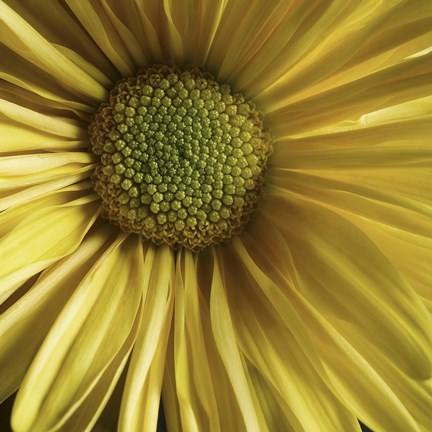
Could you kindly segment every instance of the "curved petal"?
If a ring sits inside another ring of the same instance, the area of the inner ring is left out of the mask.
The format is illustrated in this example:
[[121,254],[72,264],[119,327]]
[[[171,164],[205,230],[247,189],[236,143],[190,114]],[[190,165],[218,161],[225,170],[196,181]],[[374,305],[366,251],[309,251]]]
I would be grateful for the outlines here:
[[[348,330],[354,326],[356,337],[350,339],[354,344],[372,343],[384,355],[408,375],[417,379],[426,379],[431,375],[432,355],[432,323],[422,303],[413,290],[367,236],[352,224],[334,212],[306,201],[286,196],[284,200],[276,198],[268,201],[268,207],[273,209],[264,215],[281,231],[293,252],[294,264],[299,274],[304,296],[340,331]],[[281,214],[289,215],[288,224],[275,215]],[[369,320],[363,318],[364,310],[368,312]]]
[[204,320],[203,314],[209,314],[203,303],[202,295],[199,291],[197,276],[197,265],[193,253],[187,250],[182,250],[177,259],[176,272],[176,294],[173,350],[174,348],[174,372],[176,395],[178,401],[182,428],[186,430],[204,430],[221,431],[220,419],[221,414],[218,410],[213,381],[206,346],[209,341],[205,341],[202,320]]
[[96,161],[96,157],[90,153],[78,152],[68,152],[66,153],[59,153],[37,154],[0,157],[0,197],[6,190],[8,195],[15,190],[43,183],[64,177],[78,171],[84,166],[94,167]]
[[36,151],[40,152],[47,151],[86,150],[89,146],[88,141],[84,141],[84,129],[77,129],[72,132],[76,140],[71,140],[54,135],[43,131],[44,126],[44,122],[39,126],[35,123],[34,128],[26,124],[27,120],[25,116],[17,116],[17,121],[12,120],[0,113],[0,127],[2,131],[0,151],[0,154],[16,153]]
[[425,237],[414,232],[407,232],[406,230],[384,224],[378,224],[374,221],[366,219],[363,217],[342,211],[341,214],[368,235],[393,264],[402,274],[421,298],[430,312],[432,312],[432,288],[430,280],[432,269],[432,239]]
[[260,68],[253,67],[253,63],[249,65],[246,85],[261,94],[256,98],[259,103],[271,109],[305,99],[344,85],[377,72],[404,62],[406,58],[430,47],[432,18],[432,8],[430,3],[421,1],[417,2],[403,1],[380,2],[370,1],[314,2],[302,2],[307,14],[302,27],[287,41],[283,39],[283,29],[275,33],[274,38],[262,53],[258,53],[256,63]]
[[2,1],[0,3],[0,19],[3,24],[3,29],[0,40],[12,50],[19,54],[38,67],[47,72],[65,87],[78,94],[91,100],[103,100],[106,94],[106,91],[101,84],[73,62],[45,38],[20,15]]
[[0,303],[10,296],[14,290],[29,278],[75,250],[81,242],[85,234],[91,226],[98,214],[100,205],[97,195],[93,193],[86,195],[81,191],[81,198],[60,203],[62,199],[73,197],[74,193],[66,190],[40,199],[46,202],[46,206],[40,207],[40,202],[32,202],[7,210],[0,215],[0,233],[4,234],[0,241],[0,256],[2,256],[2,264],[0,272]]
[[245,358],[237,343],[235,331],[233,324],[233,318],[229,309],[227,294],[227,287],[225,284],[224,269],[215,254],[213,264],[214,266],[210,302],[210,314],[213,333],[218,350],[237,399],[241,414],[247,430],[266,430],[266,424],[260,404],[252,387],[250,377],[245,362]]
[[9,95],[17,95],[22,99],[26,99],[32,102],[36,102],[45,109],[52,109],[66,111],[76,114],[79,118],[84,118],[94,111],[94,107],[89,104],[79,101],[75,95],[65,89],[45,72],[28,63],[25,59],[16,55],[13,51],[2,45],[0,48],[0,57],[8,59],[8,62],[3,62],[0,67],[0,77],[3,79],[0,85],[3,95],[6,91]]
[[163,391],[164,412],[169,430],[245,430],[245,423],[239,407],[239,403],[225,366],[219,354],[211,324],[210,311],[210,289],[212,281],[212,247],[198,255],[184,250],[177,262],[176,306],[175,317],[167,352]]
[[[397,368],[387,356],[377,353],[382,351],[378,345],[368,342],[372,337],[368,334],[363,343],[359,343],[357,336],[353,337],[353,333],[359,333],[358,326],[349,325],[349,318],[345,321],[335,320],[334,314],[328,315],[324,309],[308,300],[308,291],[312,288],[307,285],[294,259],[299,252],[296,245],[288,243],[289,239],[284,237],[277,228],[270,226],[265,231],[256,229],[242,236],[250,257],[244,252],[245,264],[253,272],[252,262],[256,264],[279,291],[293,306],[304,322],[313,341],[324,369],[316,369],[324,381],[344,405],[359,418],[375,430],[392,431],[420,430],[414,418],[421,423],[429,414],[429,403],[430,397],[420,390],[419,382],[409,377]],[[413,394],[418,397],[416,411],[407,401]],[[402,376],[404,377],[397,387],[398,392],[392,392],[396,387],[391,381]],[[384,373],[384,364],[393,365]],[[385,359],[384,363],[377,369],[377,364]],[[364,321],[372,320],[369,316]],[[361,353],[356,349],[360,347]]]
[[0,315],[0,337],[2,341],[2,348],[0,352],[0,392],[0,402],[18,389],[31,362],[46,335],[60,312],[73,293],[79,283],[95,261],[106,247],[105,245],[110,236],[111,231],[110,226],[106,226],[96,231],[90,232],[75,252],[45,270],[25,295]]
[[65,138],[71,138],[76,140],[86,137],[86,130],[82,128],[80,123],[69,119],[45,115],[25,107],[3,99],[0,99],[0,114],[2,114],[11,120],[26,125],[23,127],[30,127],[45,132]]
[[[58,428],[67,423],[73,414],[82,415],[87,419],[91,417],[88,412],[85,416],[78,408],[101,380],[108,379],[105,386],[113,381],[113,376],[105,377],[104,374],[112,364],[118,360],[117,355],[122,352],[120,364],[125,361],[136,337],[138,325],[134,325],[141,306],[144,276],[143,271],[143,249],[141,241],[138,237],[121,234],[96,263],[82,281],[57,319],[27,373],[16,400],[12,417],[13,428],[22,431],[45,431]],[[99,393],[98,401],[103,404],[108,400]],[[120,373],[122,368],[117,365],[116,369]],[[98,407],[92,404],[93,411]]]
[[188,0],[181,2],[173,0],[164,0],[163,4],[165,15],[165,24],[166,40],[165,49],[171,58],[179,64],[186,64],[191,63],[197,65],[204,65],[207,56],[211,47],[216,30],[222,22],[222,14],[227,4],[227,0],[205,0],[197,2],[193,0]]
[[[118,33],[116,28],[111,21],[107,13],[107,9],[97,2],[84,2],[73,0],[67,0],[66,2],[73,13],[81,24],[96,43],[99,48],[107,57],[117,69],[122,77],[132,76],[134,72],[134,65],[127,46]],[[100,98],[102,101],[104,98]]]
[[[268,384],[269,390],[283,407],[287,418],[284,423],[300,430],[326,431],[331,430],[358,431],[359,427],[356,418],[344,407],[327,386],[325,379],[315,369],[318,358],[317,353],[312,353],[316,358],[309,357],[296,340],[298,330],[294,327],[288,327],[277,315],[266,294],[270,291],[277,292],[278,288],[274,284],[253,261],[247,246],[238,237],[233,240],[232,247],[225,247],[223,254],[225,273],[225,283],[231,288],[227,292],[233,325],[235,329],[238,344],[244,354]],[[285,430],[288,426],[283,425],[278,429]],[[261,253],[259,248],[252,253]],[[304,323],[299,323],[302,328],[306,327]],[[277,296],[273,295],[275,301]]]
[[272,126],[274,133],[281,136],[297,134],[303,131],[316,129],[336,123],[342,120],[350,119],[355,120],[364,114],[432,95],[432,84],[430,78],[432,70],[432,53],[409,59],[401,63],[366,76],[335,88],[292,103],[284,102],[267,115],[267,120]]
[[120,431],[130,432],[146,430],[155,430],[157,421],[160,399],[166,348],[169,335],[174,300],[173,283],[172,279],[174,269],[173,256],[170,248],[149,246],[145,257],[143,273],[143,316],[127,375],[120,413],[119,426]]

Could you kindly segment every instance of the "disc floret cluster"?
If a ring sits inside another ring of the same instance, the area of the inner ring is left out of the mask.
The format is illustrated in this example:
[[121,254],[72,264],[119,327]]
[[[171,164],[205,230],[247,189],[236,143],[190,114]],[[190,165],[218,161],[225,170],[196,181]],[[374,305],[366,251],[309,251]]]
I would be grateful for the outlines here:
[[224,241],[243,229],[256,207],[263,184],[266,163],[271,151],[270,133],[264,127],[262,114],[240,94],[232,94],[229,85],[220,85],[208,74],[192,66],[181,70],[175,66],[156,65],[131,78],[120,81],[110,93],[109,101],[101,106],[92,121],[89,129],[93,152],[101,157],[93,178],[95,189],[102,198],[104,215],[126,232],[138,233],[157,244],[166,243],[175,248],[181,246],[197,251],[213,243]]

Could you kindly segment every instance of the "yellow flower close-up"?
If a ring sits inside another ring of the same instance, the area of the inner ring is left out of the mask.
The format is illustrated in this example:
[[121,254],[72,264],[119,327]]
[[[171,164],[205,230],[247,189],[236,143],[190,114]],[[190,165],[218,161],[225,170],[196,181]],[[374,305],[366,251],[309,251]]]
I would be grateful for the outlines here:
[[0,430],[19,432],[149,432],[159,430],[196,432],[361,432],[430,432],[432,428],[432,8],[431,0],[0,0]]

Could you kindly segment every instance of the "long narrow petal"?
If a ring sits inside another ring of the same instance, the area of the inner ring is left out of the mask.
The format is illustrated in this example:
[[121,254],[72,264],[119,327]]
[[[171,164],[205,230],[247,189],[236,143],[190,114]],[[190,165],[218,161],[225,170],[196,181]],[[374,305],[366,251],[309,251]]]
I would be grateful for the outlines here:
[[[4,234],[0,241],[0,255],[2,259],[2,264],[0,272],[0,303],[6,299],[17,287],[29,278],[75,250],[79,245],[98,214],[100,204],[94,193],[58,205],[55,200],[59,196],[46,196],[47,205],[41,208],[35,203],[24,204],[17,209],[12,208],[2,213],[0,217],[0,231]],[[63,195],[67,199],[68,194],[64,192],[56,195]],[[21,217],[15,217],[21,213]]]
[[336,123],[342,120],[350,119],[355,120],[362,115],[409,101],[428,96],[432,93],[432,84],[430,78],[432,70],[432,53],[413,58],[391,67],[371,74],[335,88],[293,103],[284,102],[267,116],[268,122],[273,126],[274,132],[282,136],[299,133],[303,131],[316,129]]
[[19,192],[28,187],[34,186],[63,178],[78,172],[84,168],[93,168],[96,161],[96,157],[90,153],[72,152],[60,153],[38,154],[11,156],[0,157],[0,197],[2,198]]
[[77,250],[67,257],[45,270],[27,293],[23,296],[0,316],[0,337],[2,341],[2,348],[0,352],[0,402],[11,394],[18,389],[32,360],[53,323],[81,280],[88,271],[92,264],[102,253],[105,245],[110,236],[110,226],[105,226],[101,229],[89,233]]
[[[363,232],[336,213],[306,201],[293,198],[283,200],[274,200],[273,205],[280,211],[290,215],[288,224],[281,224],[272,211],[267,215],[286,236],[295,253],[293,257],[297,269],[301,275],[302,284],[307,288],[306,297],[317,307],[321,308],[325,316],[333,316],[337,325],[344,329],[345,319],[359,326],[356,343],[361,344],[363,339],[372,342],[385,355],[409,375],[417,379],[426,378],[431,375],[432,354],[432,327],[431,320],[416,294],[391,264]],[[368,310],[370,319],[364,321],[363,310]],[[358,305],[353,309],[352,304]]]
[[178,256],[176,270],[176,290],[174,338],[175,377],[178,401],[180,409],[182,426],[184,430],[205,430],[222,431],[219,418],[221,414],[218,410],[211,370],[210,369],[202,325],[203,313],[208,314],[202,305],[203,301],[200,294],[197,277],[197,269],[193,254],[185,250]]
[[239,402],[227,370],[219,353],[211,323],[210,308],[210,287],[212,282],[213,269],[211,264],[213,260],[210,250],[199,255],[183,251],[177,262],[177,289],[175,317],[167,352],[163,391],[163,404],[169,430],[245,430],[245,423],[243,416],[239,415]]
[[312,6],[303,1],[308,17],[289,42],[283,39],[283,28],[276,31],[269,43],[257,56],[256,62],[250,64],[245,76],[249,79],[243,84],[258,92],[262,92],[256,100],[268,108],[304,99],[341,86],[403,62],[408,57],[430,47],[432,16],[432,6],[427,2],[394,1],[381,4],[373,1],[334,1],[321,3],[314,1]]
[[[308,292],[312,287],[305,284],[293,259],[296,248],[287,242],[278,229],[269,228],[265,234],[261,230],[256,230],[242,237],[250,254],[249,261],[257,264],[280,292],[293,306],[302,317],[316,348],[324,369],[316,369],[325,382],[347,408],[375,430],[394,431],[419,430],[413,417],[417,420],[422,419],[421,410],[423,417],[428,415],[429,410],[428,403],[429,397],[419,391],[415,393],[420,398],[417,402],[417,412],[412,411],[413,416],[402,402],[406,400],[402,394],[401,400],[389,387],[391,380],[400,376],[401,372],[395,373],[395,365],[386,374],[382,374],[382,369],[375,370],[368,360],[375,355],[366,349],[360,354],[356,347],[362,348],[356,339],[351,337],[353,332],[359,332],[354,326],[347,326],[353,330],[346,338],[342,335],[347,332],[339,320],[334,320],[332,316],[326,317],[325,309],[320,305],[314,306],[307,298]],[[405,376],[405,383],[410,383],[405,389],[416,387],[416,381]],[[377,352],[381,350],[375,345],[373,349]],[[378,361],[385,357],[374,357]],[[392,360],[385,360],[389,365]]]
[[[143,248],[140,238],[121,234],[91,269],[79,286],[54,324],[31,366],[19,391],[12,416],[12,422],[14,429],[22,431],[43,431],[61,427],[74,413],[97,384],[104,377],[104,373],[116,358],[117,354],[122,351],[123,359],[127,355],[135,339],[138,327],[134,323],[141,303],[144,277],[143,270]],[[128,348],[122,349],[127,340]]]
[[98,82],[70,60],[51,44],[32,27],[16,12],[2,1],[0,3],[0,19],[3,24],[3,29],[0,40],[7,46],[27,59],[37,66],[49,73],[65,86],[92,100],[101,100],[105,97],[106,91]]
[[35,199],[62,189],[82,181],[89,179],[94,169],[94,165],[77,166],[73,164],[72,166],[68,166],[66,170],[59,175],[54,176],[54,178],[48,181],[24,188],[19,188],[15,190],[0,193],[0,211],[4,210]]
[[[225,268],[237,269],[226,273],[226,284],[232,288],[228,291],[232,320],[236,333],[238,343],[245,355],[268,384],[269,390],[284,408],[286,414],[285,425],[300,425],[301,430],[327,431],[331,429],[349,431],[358,429],[358,424],[354,416],[344,407],[327,386],[323,376],[315,370],[318,357],[316,352],[312,354],[315,358],[305,353],[296,339],[299,330],[294,327],[289,327],[276,315],[272,301],[280,301],[277,295],[278,289],[252,259],[240,238],[236,238],[233,242],[235,253],[228,247],[224,250]],[[303,329],[307,327],[303,322],[296,324]],[[278,428],[283,430],[287,427],[282,424]],[[267,296],[274,297],[270,302]],[[253,250],[255,255],[261,251]]]
[[77,140],[86,137],[86,130],[77,122],[69,119],[49,116],[0,98],[0,113],[14,121],[25,125],[25,127],[31,127],[35,129],[65,138],[71,138]]
[[26,119],[24,115],[17,121],[12,120],[4,115],[0,113],[0,127],[2,131],[0,154],[6,154],[10,153],[15,154],[22,152],[28,152],[35,151],[39,152],[48,151],[84,150],[89,148],[88,142],[84,138],[84,130],[78,130],[73,132],[74,140],[55,135],[42,131],[38,125],[34,128],[26,124]]
[[96,2],[84,2],[73,0],[67,0],[68,6],[78,19],[81,24],[95,41],[100,49],[114,65],[123,77],[132,76],[134,71],[134,65],[124,41],[120,38],[118,33],[101,5]]
[[173,282],[174,263],[172,253],[168,248],[164,247],[155,248],[151,245],[146,253],[143,271],[143,317],[138,336],[131,359],[126,381],[120,414],[119,425],[119,431],[130,432],[155,429],[159,407],[166,347],[169,335],[174,301]]
[[214,260],[214,270],[211,290],[210,309],[212,327],[216,344],[237,398],[243,420],[247,430],[266,430],[266,425],[262,410],[252,387],[249,375],[245,364],[245,360],[236,340],[235,330],[233,326],[232,317],[229,308],[224,277],[217,257],[215,255]]

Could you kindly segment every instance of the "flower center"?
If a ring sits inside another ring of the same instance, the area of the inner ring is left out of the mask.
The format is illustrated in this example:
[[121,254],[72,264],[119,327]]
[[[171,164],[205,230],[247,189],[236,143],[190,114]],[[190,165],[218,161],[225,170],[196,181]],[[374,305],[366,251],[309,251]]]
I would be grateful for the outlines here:
[[211,244],[226,240],[243,229],[256,207],[262,186],[267,159],[272,150],[269,133],[264,128],[262,114],[240,94],[232,94],[229,85],[219,85],[210,75],[192,67],[181,70],[177,66],[156,65],[133,77],[120,81],[111,92],[107,103],[102,104],[91,122],[89,129],[93,152],[101,157],[93,177],[95,189],[103,201],[104,216],[127,232],[138,233],[157,244],[166,243],[175,248],[181,245],[197,252]]

